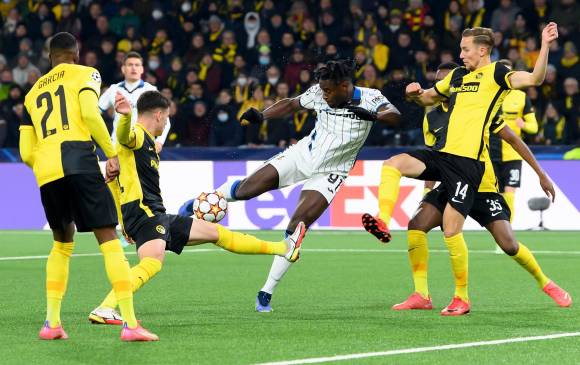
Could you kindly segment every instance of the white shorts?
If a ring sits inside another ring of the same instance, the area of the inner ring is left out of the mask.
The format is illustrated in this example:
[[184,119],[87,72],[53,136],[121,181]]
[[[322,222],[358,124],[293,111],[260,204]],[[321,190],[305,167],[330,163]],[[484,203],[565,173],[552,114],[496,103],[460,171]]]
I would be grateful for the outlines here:
[[300,140],[296,145],[292,145],[284,151],[276,155],[264,163],[270,164],[278,171],[279,179],[279,188],[290,186],[301,182],[305,182],[302,190],[312,190],[320,192],[326,199],[329,205],[337,193],[347,176],[343,172],[330,173],[326,172],[322,173],[313,171],[310,151],[307,144]]

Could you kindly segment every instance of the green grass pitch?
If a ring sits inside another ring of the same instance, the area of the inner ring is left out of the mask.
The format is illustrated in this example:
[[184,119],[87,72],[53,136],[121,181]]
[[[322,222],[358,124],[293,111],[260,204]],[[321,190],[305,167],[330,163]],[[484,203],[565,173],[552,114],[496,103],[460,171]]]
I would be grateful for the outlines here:
[[[534,280],[509,257],[492,253],[494,247],[490,236],[482,231],[465,234],[470,250],[470,292],[473,313],[459,318],[442,318],[438,312],[451,300],[453,285],[448,256],[439,231],[430,233],[430,287],[436,311],[395,312],[390,309],[391,305],[404,299],[412,290],[404,232],[396,232],[392,243],[384,247],[364,232],[312,232],[307,236],[301,260],[289,272],[275,294],[272,314],[254,313],[254,297],[267,276],[272,258],[263,256],[242,256],[216,250],[210,245],[189,249],[180,256],[168,254],[163,271],[135,295],[136,312],[146,327],[160,335],[159,343],[120,343],[120,327],[90,325],[86,317],[109,290],[102,260],[98,255],[72,257],[68,291],[63,304],[63,323],[70,337],[68,341],[42,342],[36,337],[45,316],[44,277],[45,259],[29,256],[48,255],[52,238],[48,232],[1,231],[0,236],[0,364],[247,364],[424,347],[580,331],[579,305],[566,309],[559,308],[536,285]],[[350,360],[341,363],[374,364],[547,364],[580,364],[580,337],[567,338]],[[580,256],[580,234],[576,232],[520,232],[517,237],[532,249],[546,274],[580,300],[579,260]],[[95,253],[99,250],[91,235],[78,235],[75,253]],[[263,231],[256,234],[268,239],[278,239],[282,233]],[[128,256],[132,264],[136,262],[135,254]],[[5,259],[16,255],[25,259]],[[134,253],[134,247],[125,250]]]

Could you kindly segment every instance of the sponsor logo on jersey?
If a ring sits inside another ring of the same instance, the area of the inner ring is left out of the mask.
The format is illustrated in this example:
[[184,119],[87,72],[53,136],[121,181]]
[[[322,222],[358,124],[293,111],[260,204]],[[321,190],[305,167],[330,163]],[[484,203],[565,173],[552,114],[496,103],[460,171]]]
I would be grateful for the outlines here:
[[469,82],[457,87],[453,86],[451,87],[450,91],[454,93],[469,92],[477,92],[479,88],[480,82]]
[[150,167],[154,168],[158,170],[159,168],[159,162],[157,160],[153,159],[151,159],[150,166]]

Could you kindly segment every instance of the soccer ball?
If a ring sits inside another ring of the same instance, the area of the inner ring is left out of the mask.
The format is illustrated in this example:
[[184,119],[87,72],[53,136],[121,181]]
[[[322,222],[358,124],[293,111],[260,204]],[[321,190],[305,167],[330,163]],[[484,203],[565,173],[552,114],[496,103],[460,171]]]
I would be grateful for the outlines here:
[[202,219],[209,222],[216,223],[220,221],[225,217],[227,210],[227,201],[221,192],[217,191],[215,191],[208,193],[203,192],[193,201],[193,215],[198,219]]

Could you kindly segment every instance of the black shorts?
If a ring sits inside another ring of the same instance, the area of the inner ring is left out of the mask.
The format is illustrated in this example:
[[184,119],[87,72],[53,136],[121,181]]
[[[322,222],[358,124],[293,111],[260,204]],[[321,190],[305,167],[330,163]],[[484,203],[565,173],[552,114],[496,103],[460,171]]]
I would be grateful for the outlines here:
[[426,166],[425,171],[417,178],[421,180],[436,181],[440,181],[445,190],[447,197],[447,202],[465,217],[467,216],[472,207],[476,193],[482,179],[485,167],[484,162],[468,158],[432,150],[423,149],[409,152],[407,154],[423,162]]
[[[483,227],[494,221],[501,220],[509,221],[511,214],[510,210],[502,195],[498,193],[486,192],[479,192],[476,193],[473,205],[469,215],[471,217]],[[440,186],[431,191],[423,197],[423,202],[428,203],[435,206],[442,214],[447,203],[447,194],[444,187]]]
[[115,205],[112,195],[101,174],[81,174],[69,175],[46,184],[40,187],[41,199],[49,225],[51,229],[64,230],[70,223],[74,222],[78,232],[89,232],[94,229],[108,227],[116,227],[118,220]]
[[500,192],[504,192],[506,186],[516,188],[520,187],[521,183],[522,160],[514,160],[513,161],[499,162],[493,162],[494,170],[498,180]]
[[193,218],[167,214],[159,214],[152,217],[148,217],[142,220],[141,223],[134,228],[126,229],[126,233],[136,242],[137,249],[146,242],[156,239],[163,239],[166,243],[166,250],[171,251],[177,254],[180,254],[189,241],[190,232],[193,220]]

